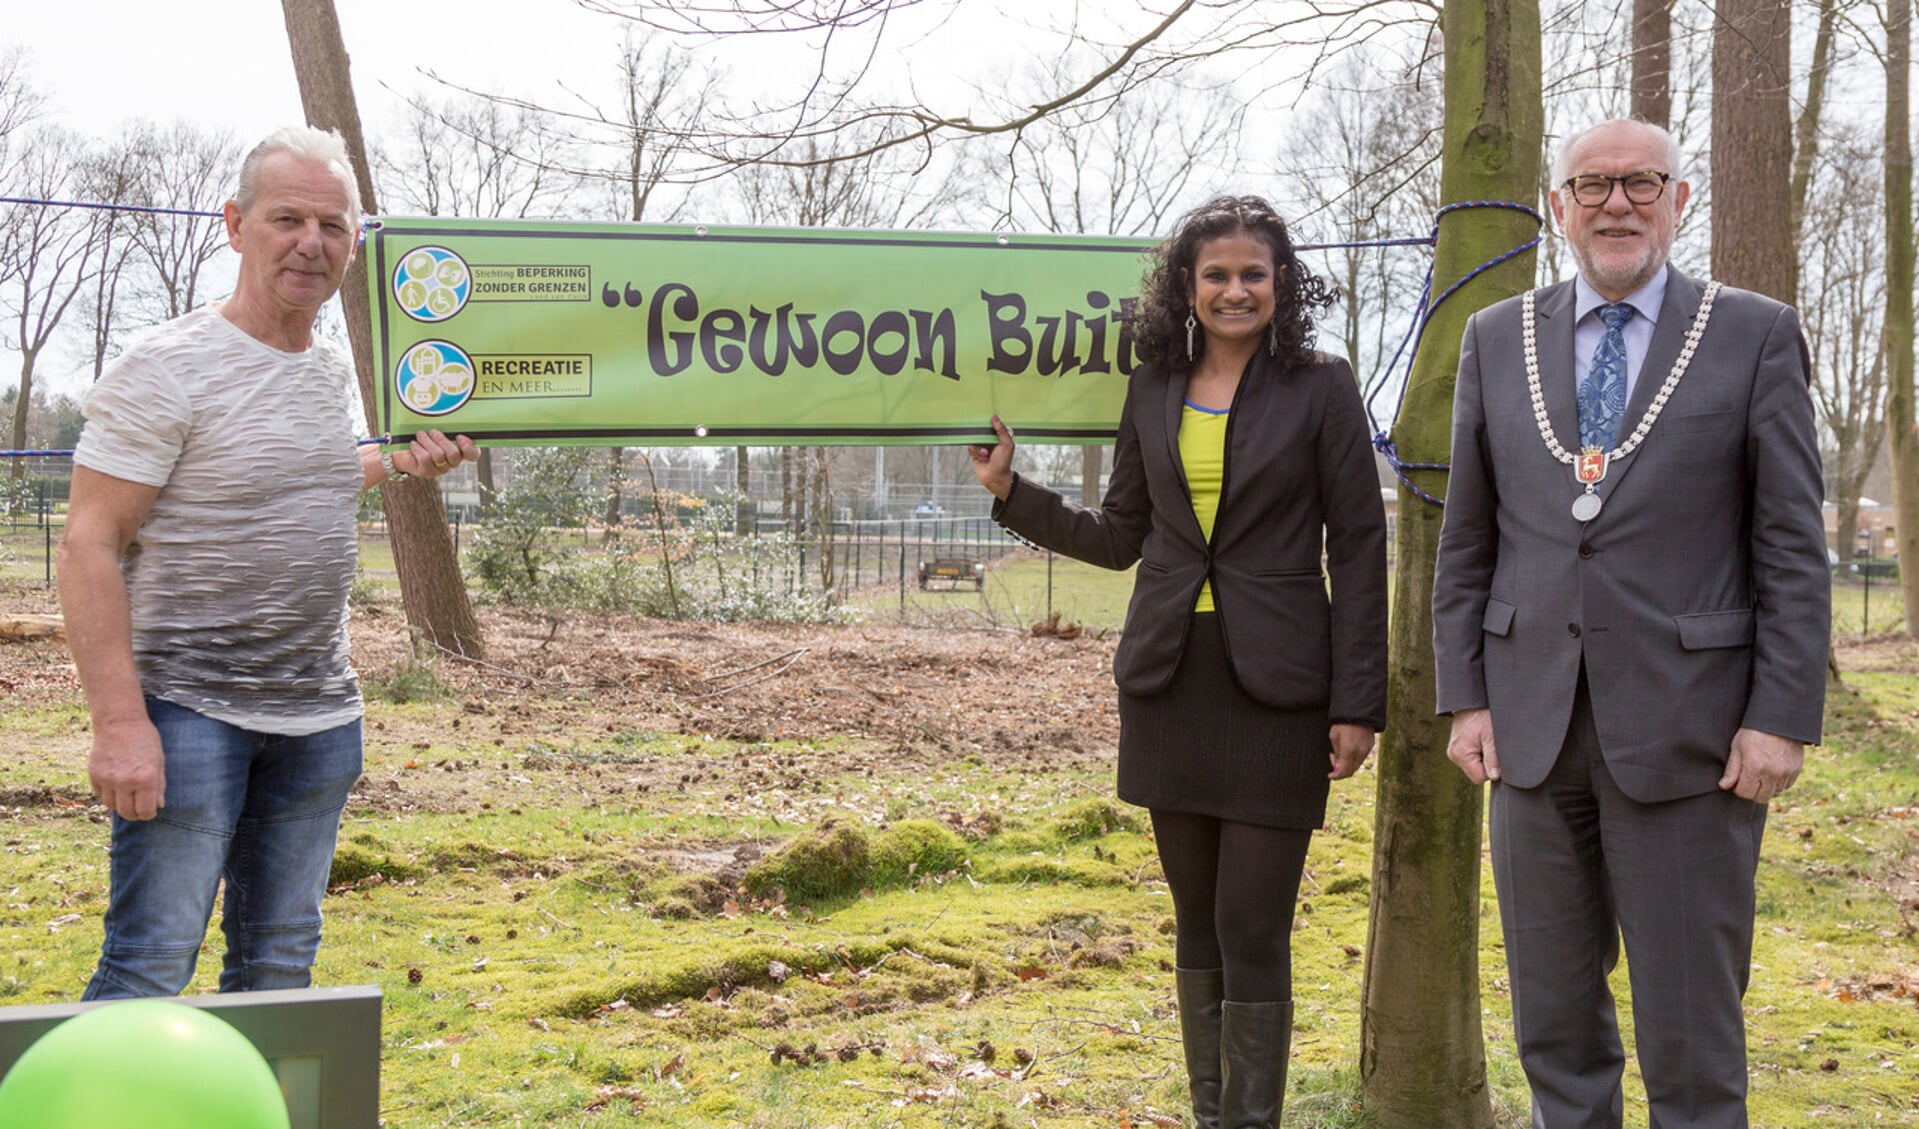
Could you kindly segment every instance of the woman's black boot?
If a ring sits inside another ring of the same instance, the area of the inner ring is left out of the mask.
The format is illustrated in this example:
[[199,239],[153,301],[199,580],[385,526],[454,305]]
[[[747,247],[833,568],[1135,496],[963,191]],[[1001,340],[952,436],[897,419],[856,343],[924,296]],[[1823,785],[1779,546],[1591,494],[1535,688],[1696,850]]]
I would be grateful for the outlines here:
[[1292,1002],[1243,1003],[1227,1001],[1222,1004],[1221,1040],[1223,1064],[1220,1108],[1222,1129],[1277,1129],[1283,1108],[1294,1006]]
[[1223,971],[1219,969],[1190,970],[1175,968],[1177,1005],[1195,1126],[1199,1129],[1220,1129],[1222,1068],[1221,1037],[1221,1013],[1223,993]]

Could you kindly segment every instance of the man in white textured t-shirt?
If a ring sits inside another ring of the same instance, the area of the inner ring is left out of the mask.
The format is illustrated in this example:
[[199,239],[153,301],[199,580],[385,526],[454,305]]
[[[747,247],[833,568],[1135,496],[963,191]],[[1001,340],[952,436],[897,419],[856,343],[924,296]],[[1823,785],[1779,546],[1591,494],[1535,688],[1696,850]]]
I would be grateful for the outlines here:
[[190,982],[217,890],[224,878],[222,992],[306,987],[320,938],[320,908],[344,803],[361,770],[361,698],[346,638],[347,597],[357,558],[357,495],[392,476],[434,476],[478,454],[470,440],[429,432],[391,453],[355,448],[350,392],[351,362],[339,347],[313,339],[315,317],[355,258],[360,200],[346,149],[336,133],[294,127],[271,135],[245,158],[236,197],[224,209],[230,244],[242,256],[232,297],[160,326],[128,350],[92,389],[76,454],[68,523],[58,557],[61,603],[94,728],[89,778],[112,813],[111,890],[101,957],[85,999],[177,994]]

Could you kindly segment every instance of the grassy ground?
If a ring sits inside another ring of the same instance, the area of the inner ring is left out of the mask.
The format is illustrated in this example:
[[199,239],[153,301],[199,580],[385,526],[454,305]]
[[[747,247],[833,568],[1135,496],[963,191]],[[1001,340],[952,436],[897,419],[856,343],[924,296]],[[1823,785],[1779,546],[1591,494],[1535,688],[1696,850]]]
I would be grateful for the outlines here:
[[[940,730],[930,714],[890,732],[802,725],[798,712],[816,689],[877,700],[878,717],[919,717],[910,673],[978,651],[982,680],[1032,680],[1040,703],[1100,681],[1111,643],[966,635],[941,654],[903,654],[877,675],[860,663],[936,633],[844,628],[801,639],[829,668],[805,695],[768,693],[762,713],[712,725],[704,691],[658,706],[665,682],[640,683],[630,696],[570,680],[564,666],[489,687],[387,651],[360,660],[371,688],[367,772],[343,825],[318,981],[378,984],[386,994],[383,1106],[388,1126],[555,1124],[764,1127],[1177,1125],[1185,1113],[1172,994],[1171,908],[1140,813],[1110,801],[1109,728],[1084,755],[1060,755],[1104,708],[1083,702],[1045,742],[1011,741],[982,705]],[[1834,697],[1828,743],[1771,817],[1761,880],[1750,1012],[1754,1125],[1769,1129],[1919,1125],[1919,690],[1913,646],[1881,643],[1842,653],[1854,692]],[[0,719],[1,999],[21,1004],[75,999],[97,953],[106,880],[103,815],[85,799],[86,715],[73,691],[29,693],[34,679],[57,677],[57,659],[7,675],[12,697]],[[1294,935],[1298,1013],[1289,1128],[1359,1129],[1355,1060],[1372,831],[1372,770],[1336,790],[1326,830],[1316,838]],[[1524,1112],[1488,870],[1480,940],[1489,1076],[1507,1125]],[[1044,560],[1026,559],[994,571],[984,594],[910,594],[915,609],[971,601],[1016,624],[1044,611]],[[1122,610],[1126,576],[1054,572],[1054,607],[1094,625]],[[654,641],[663,654],[726,630],[614,621],[611,635]],[[220,938],[211,931],[196,990],[212,986]],[[1642,1093],[1628,1081],[1627,1125],[1646,1125]]]
[[7,582],[45,584],[51,575],[49,558],[62,529],[56,524],[50,531],[45,527],[28,523],[14,524],[0,517],[0,583]]
[[1061,622],[1080,622],[1090,633],[1122,626],[1133,581],[1132,569],[1117,572],[1033,551],[1017,551],[992,563],[979,590],[969,585],[920,591],[909,574],[905,584],[870,585],[857,592],[849,603],[876,622],[927,623],[971,622],[981,626],[1022,627],[1048,618],[1050,611],[1061,612]]
[[1902,592],[1896,579],[1875,579],[1868,585],[1853,577],[1837,576],[1833,585],[1832,610],[1834,634],[1840,636],[1868,636],[1901,629],[1904,625],[1905,605]]

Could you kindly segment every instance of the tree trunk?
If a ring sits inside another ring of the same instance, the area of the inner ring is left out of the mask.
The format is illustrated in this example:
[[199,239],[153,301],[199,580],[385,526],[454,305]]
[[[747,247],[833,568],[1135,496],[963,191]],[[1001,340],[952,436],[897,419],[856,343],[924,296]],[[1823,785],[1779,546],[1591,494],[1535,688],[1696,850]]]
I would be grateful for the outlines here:
[[1095,444],[1082,447],[1081,490],[1081,505],[1091,508],[1097,507],[1101,499],[1100,483],[1102,471],[1103,447]]
[[1792,121],[1790,111],[1790,12],[1788,0],[1718,0],[1714,27],[1711,162],[1714,177],[1711,216],[1711,267],[1714,278],[1791,304],[1796,300],[1797,260],[1791,222]]
[[479,511],[482,519],[491,515],[497,493],[495,473],[495,451],[490,448],[483,448],[475,465],[479,499]]
[[[1375,1129],[1488,1129],[1494,1122],[1486,1080],[1479,997],[1478,935],[1480,916],[1482,794],[1445,757],[1447,722],[1436,716],[1430,602],[1442,510],[1401,488],[1398,509],[1396,595],[1390,645],[1391,692],[1380,758],[1369,932],[1363,993],[1360,1069],[1363,1098]],[[1543,124],[1539,9],[1536,0],[1449,0],[1442,18],[1446,64],[1442,198],[1447,201],[1536,199]],[[1473,311],[1531,287],[1536,255],[1527,252],[1481,275],[1436,309],[1421,339],[1394,438],[1405,461],[1444,462],[1449,458],[1451,405],[1464,322]],[[1537,227],[1519,212],[1475,208],[1444,219],[1434,260],[1433,293],[1440,293],[1475,266],[1533,237]],[[1428,492],[1443,493],[1443,486],[1426,473]]]
[[621,522],[625,473],[624,466],[624,447],[615,446],[608,448],[608,484],[607,501],[603,512],[604,536],[609,539],[614,536]]
[[[20,351],[21,365],[10,436],[12,449],[26,449],[26,434],[33,389],[34,363],[37,350],[23,347]],[[26,460],[21,458],[7,459],[9,478],[18,482],[24,478]],[[14,499],[9,495],[9,513]]]
[[1634,0],[1633,9],[1630,111],[1632,116],[1664,128],[1670,125],[1671,97],[1671,0]]
[[830,604],[837,604],[837,564],[832,534],[833,518],[830,494],[829,447],[813,447],[809,451],[810,472],[807,476],[810,488],[812,521],[816,537],[816,567],[822,596]]
[[1791,244],[1795,249],[1800,246],[1805,208],[1811,181],[1811,175],[1818,148],[1818,133],[1827,81],[1831,67],[1837,15],[1837,0],[1820,0],[1818,22],[1805,102],[1794,128],[1793,166],[1790,186],[1791,212]]
[[[407,620],[425,641],[457,654],[478,658],[484,654],[483,640],[459,568],[437,483],[423,478],[384,484],[381,489]],[[377,213],[361,127],[350,81],[349,64],[332,0],[281,0],[306,118],[316,127],[338,129],[354,159],[364,211]],[[377,427],[367,277],[365,270],[350,270],[341,289],[341,299],[369,428]]]
[[1888,431],[1892,469],[1895,534],[1908,633],[1919,634],[1919,433],[1915,429],[1913,286],[1915,249],[1913,241],[1912,156],[1910,141],[1911,0],[1890,0],[1887,10],[1885,152],[1884,177],[1886,197],[1886,301],[1885,330]]
[[795,448],[782,446],[779,450],[779,459],[781,502],[781,518],[787,532],[798,535],[800,511],[796,496],[797,491],[803,489],[803,485],[795,482]]
[[1852,492],[1849,496],[1841,496],[1836,505],[1836,525],[1834,551],[1839,556],[1841,570],[1851,562],[1856,550],[1858,531],[1858,495]]
[[738,498],[735,520],[735,533],[742,536],[752,533],[757,527],[757,508],[750,495],[751,479],[750,456],[749,448],[741,446],[735,448],[735,492]]

